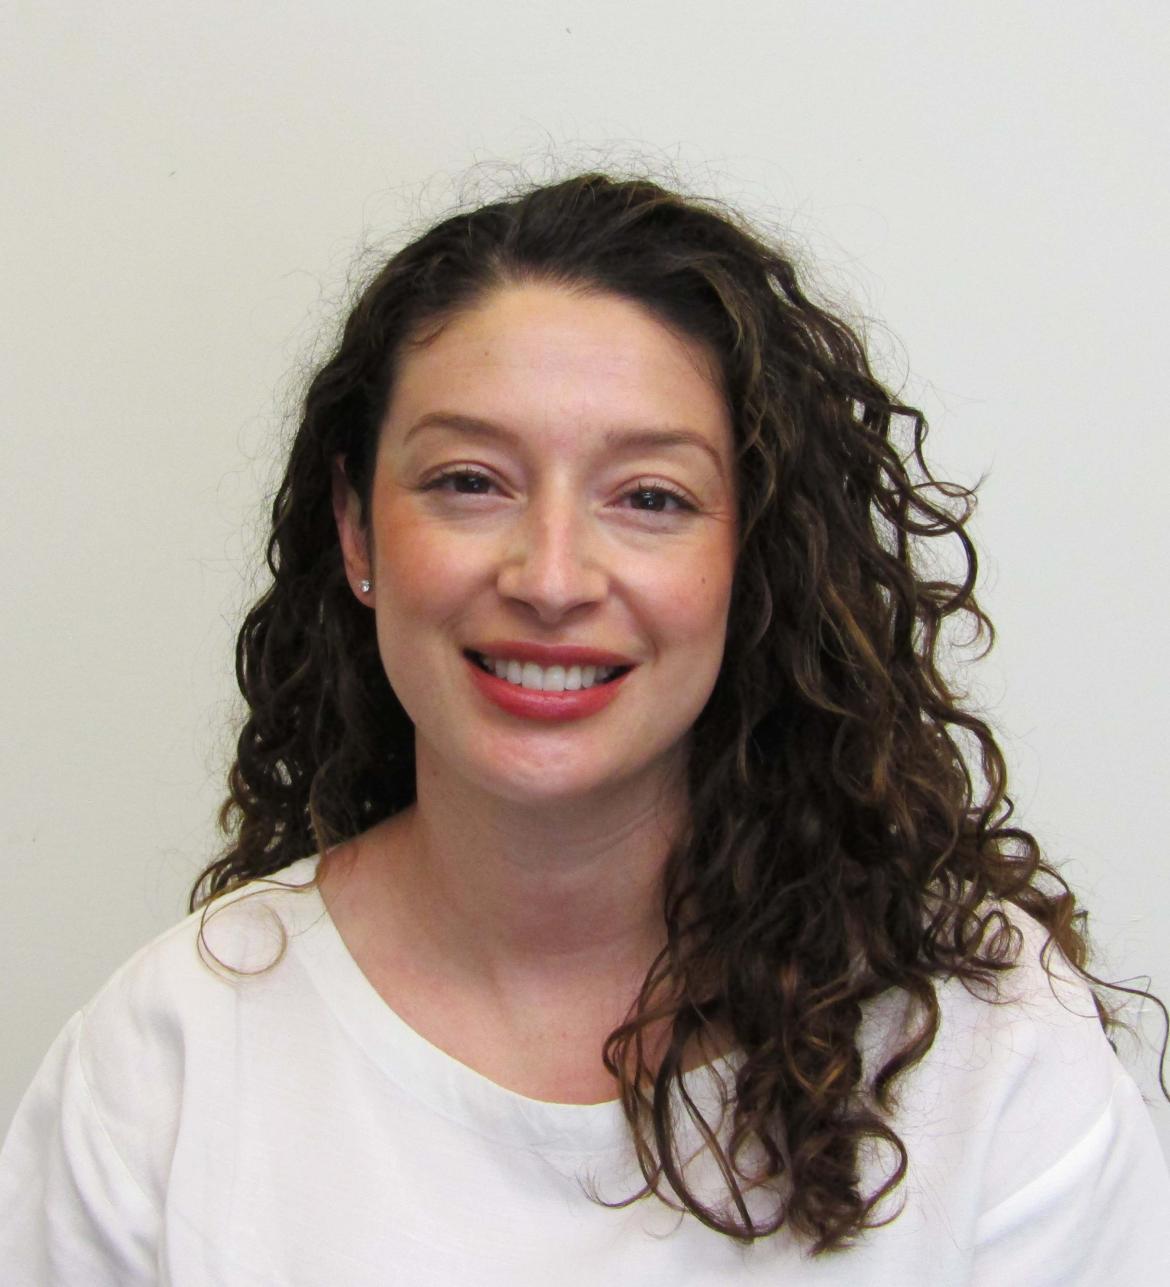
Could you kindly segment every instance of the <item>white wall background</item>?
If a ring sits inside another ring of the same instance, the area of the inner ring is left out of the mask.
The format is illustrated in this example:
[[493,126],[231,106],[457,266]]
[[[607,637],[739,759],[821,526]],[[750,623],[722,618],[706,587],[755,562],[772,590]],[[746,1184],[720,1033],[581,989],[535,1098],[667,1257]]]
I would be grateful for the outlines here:
[[[978,683],[1008,746],[1022,816],[1088,900],[1108,969],[1170,991],[1166,668],[1169,445],[1166,389],[1170,19],[1164,0],[872,4],[670,0],[346,0],[33,5],[6,8],[0,122],[3,162],[3,508],[0,978],[0,1131],[55,1031],[127,955],[182,913],[187,886],[212,851],[234,700],[230,653],[236,623],[249,593],[277,448],[317,333],[332,324],[358,249],[444,209],[472,164],[519,161],[532,170],[638,158],[773,219],[820,265],[823,286],[891,329],[875,336],[885,368],[932,417],[935,461],[965,481],[989,470],[975,535],[987,555],[982,589],[1002,636]],[[1170,1153],[1170,1110],[1155,1113]]]

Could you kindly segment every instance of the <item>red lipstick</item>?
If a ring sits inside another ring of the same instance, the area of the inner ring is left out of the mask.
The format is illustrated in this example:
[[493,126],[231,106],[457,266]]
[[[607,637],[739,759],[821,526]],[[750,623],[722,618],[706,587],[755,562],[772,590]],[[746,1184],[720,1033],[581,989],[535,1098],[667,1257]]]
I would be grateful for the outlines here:
[[[586,717],[602,710],[614,700],[629,672],[624,672],[607,681],[576,691],[547,692],[524,688],[486,671],[472,657],[465,657],[473,682],[481,694],[502,710],[517,717],[545,721],[564,721]],[[535,662],[544,665],[614,665],[629,664],[619,661],[592,661],[585,656],[613,656],[586,649],[563,648],[563,655],[572,654],[568,661],[558,658],[542,662],[532,655],[530,645],[528,652],[495,652],[491,655]]]

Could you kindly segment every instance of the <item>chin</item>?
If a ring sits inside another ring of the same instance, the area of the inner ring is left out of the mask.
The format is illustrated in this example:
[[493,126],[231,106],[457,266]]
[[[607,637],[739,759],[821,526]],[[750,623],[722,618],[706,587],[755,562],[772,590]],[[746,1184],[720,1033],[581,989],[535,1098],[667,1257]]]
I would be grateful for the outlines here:
[[505,777],[495,773],[480,778],[481,788],[498,798],[519,806],[570,805],[582,801],[591,800],[620,788],[620,783],[601,777],[579,774],[552,775],[538,770],[531,773],[512,773]]
[[513,759],[505,775],[499,771],[502,761],[497,761],[490,771],[477,776],[482,790],[518,806],[569,808],[582,805],[598,807],[627,793],[644,804],[658,784],[671,778],[677,769],[685,766],[685,756],[672,755],[638,765],[609,766],[607,770],[585,765],[551,767],[547,760],[519,765]]

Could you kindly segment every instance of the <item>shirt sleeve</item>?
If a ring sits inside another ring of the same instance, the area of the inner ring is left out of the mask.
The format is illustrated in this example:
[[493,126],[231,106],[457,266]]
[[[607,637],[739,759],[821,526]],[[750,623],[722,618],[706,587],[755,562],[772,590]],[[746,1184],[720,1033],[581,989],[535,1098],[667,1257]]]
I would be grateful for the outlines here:
[[1163,1287],[1170,1282],[1170,1242],[1166,1234],[1170,1215],[1170,1180],[1144,1104],[1132,1079],[1119,1069],[1113,1093],[1104,1111],[1072,1148],[1017,1192],[984,1213],[978,1224],[974,1284],[979,1287],[1012,1283],[1024,1287],[1090,1287],[1109,1282],[1120,1287]]
[[80,1052],[82,1014],[76,1014],[54,1043],[19,1107],[0,1156],[0,1265],[4,1266],[5,1281],[19,1287],[134,1287],[156,1283],[158,1213],[111,1141],[87,1083]]

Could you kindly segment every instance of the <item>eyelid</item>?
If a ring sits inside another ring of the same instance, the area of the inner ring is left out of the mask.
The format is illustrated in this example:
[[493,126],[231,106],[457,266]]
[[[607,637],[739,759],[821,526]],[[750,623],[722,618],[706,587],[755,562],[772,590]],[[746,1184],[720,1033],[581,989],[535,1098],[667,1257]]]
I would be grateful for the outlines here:
[[621,493],[622,498],[642,492],[656,491],[664,493],[679,503],[680,509],[688,511],[696,511],[700,508],[698,502],[686,491],[677,485],[660,478],[650,477],[640,477],[624,488]]
[[[646,513],[668,513],[697,512],[700,508],[698,502],[686,491],[677,485],[661,478],[650,476],[636,478],[622,488],[618,494],[619,501],[641,493],[657,492],[667,496],[677,504],[677,509],[665,511],[646,510]],[[488,470],[481,466],[469,464],[450,464],[442,467],[433,475],[420,484],[420,491],[437,491],[443,484],[460,477],[478,478],[496,489],[502,486]],[[475,495],[478,493],[462,493],[466,495]]]
[[468,464],[445,465],[419,485],[421,490],[435,490],[443,483],[455,478],[470,476],[484,481],[496,487],[501,486],[491,472],[480,466]]

